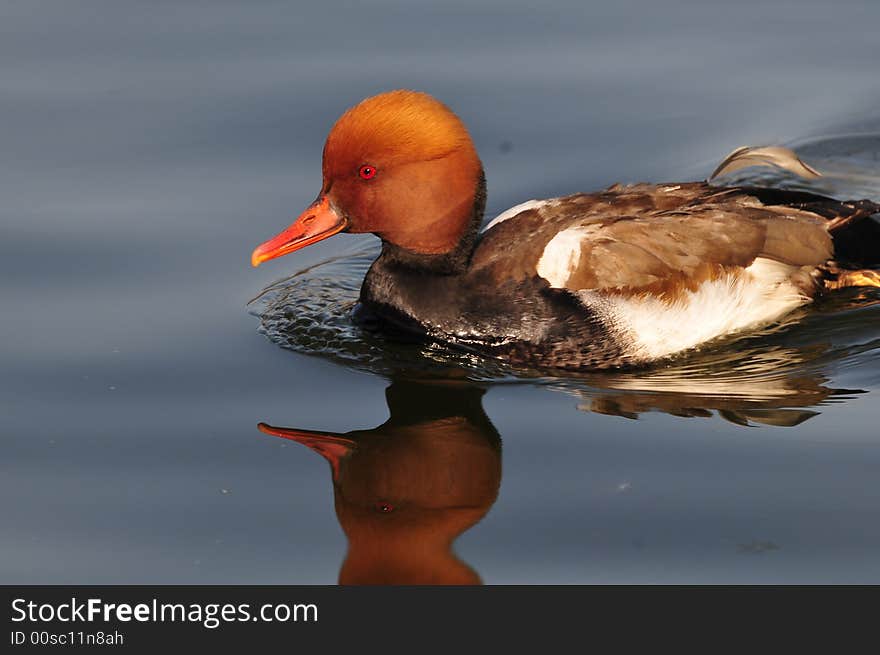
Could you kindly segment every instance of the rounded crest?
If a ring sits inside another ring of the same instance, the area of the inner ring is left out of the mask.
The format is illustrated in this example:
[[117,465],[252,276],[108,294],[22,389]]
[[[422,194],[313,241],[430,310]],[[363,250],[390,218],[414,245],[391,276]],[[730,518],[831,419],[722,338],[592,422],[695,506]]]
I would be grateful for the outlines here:
[[375,165],[381,174],[381,168],[415,161],[426,161],[441,158],[461,149],[473,149],[468,131],[460,119],[445,105],[427,94],[408,90],[396,90],[368,98],[348,110],[339,118],[328,136],[324,150],[324,177],[344,174],[350,170],[357,170],[364,165]]

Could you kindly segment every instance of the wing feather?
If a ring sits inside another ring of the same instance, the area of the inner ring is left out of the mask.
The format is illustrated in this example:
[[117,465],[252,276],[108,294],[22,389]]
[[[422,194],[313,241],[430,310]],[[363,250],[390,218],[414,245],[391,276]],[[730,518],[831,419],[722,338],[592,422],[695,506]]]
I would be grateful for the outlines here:
[[722,269],[747,268],[759,257],[798,267],[820,265],[832,257],[833,249],[827,221],[812,211],[783,204],[767,205],[743,188],[719,189],[699,182],[672,186],[638,185],[611,188],[596,194],[577,194],[543,205],[535,205],[487,230],[474,256],[473,267],[490,270],[497,279],[542,276],[554,287],[572,290],[629,290],[635,292],[663,285],[694,285]]

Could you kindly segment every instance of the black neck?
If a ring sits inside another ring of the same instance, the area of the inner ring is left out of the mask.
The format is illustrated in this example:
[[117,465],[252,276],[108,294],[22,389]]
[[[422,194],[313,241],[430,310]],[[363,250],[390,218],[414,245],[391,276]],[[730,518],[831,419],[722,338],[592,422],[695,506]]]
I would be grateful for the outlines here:
[[455,248],[447,253],[435,254],[426,254],[413,252],[384,240],[382,242],[382,253],[380,257],[384,263],[404,266],[419,271],[441,275],[452,275],[463,272],[467,267],[475,248],[478,231],[484,215],[487,191],[484,173],[481,169],[476,187],[473,206],[470,218],[465,231]]
[[459,417],[463,418],[472,426],[495,448],[501,449],[501,437],[482,407],[482,398],[486,390],[468,382],[456,381],[442,381],[435,383],[428,381],[415,382],[404,377],[397,377],[386,390],[386,400],[391,416],[384,425],[393,426],[407,426],[439,421],[443,419]]

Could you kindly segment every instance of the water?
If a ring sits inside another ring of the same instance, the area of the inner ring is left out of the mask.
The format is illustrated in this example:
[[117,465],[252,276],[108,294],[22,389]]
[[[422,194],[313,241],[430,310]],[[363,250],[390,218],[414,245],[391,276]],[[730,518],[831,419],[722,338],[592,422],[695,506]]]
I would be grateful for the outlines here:
[[[605,3],[360,4],[192,3],[157,4],[11,2],[0,5],[0,127],[2,340],[0,344],[3,521],[0,530],[0,581],[8,583],[330,583],[338,581],[350,534],[354,548],[343,579],[369,577],[391,565],[363,553],[384,553],[403,570],[485,582],[880,582],[877,399],[880,381],[877,293],[853,291],[825,301],[792,321],[649,372],[560,379],[458,359],[439,349],[390,346],[358,332],[344,319],[372,241],[367,237],[338,237],[253,271],[247,262],[251,248],[290,222],[317,192],[322,139],[341,110],[368,94],[400,86],[427,90],[454,107],[470,127],[487,171],[491,216],[520,201],[637,180],[672,181],[704,177],[724,154],[742,144],[787,142],[827,175],[816,189],[877,199],[879,8],[875,2]],[[299,444],[258,431],[257,423],[336,434],[336,453],[357,447],[335,479],[322,457]],[[297,297],[299,328],[259,319],[252,314],[286,291]],[[247,306],[262,289],[310,266],[308,271]]]

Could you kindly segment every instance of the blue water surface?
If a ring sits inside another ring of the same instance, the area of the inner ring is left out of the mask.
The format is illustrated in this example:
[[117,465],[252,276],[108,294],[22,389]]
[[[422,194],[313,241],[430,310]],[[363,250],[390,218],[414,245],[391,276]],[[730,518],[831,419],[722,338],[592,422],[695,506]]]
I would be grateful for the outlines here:
[[[402,86],[430,92],[454,108],[468,124],[486,168],[490,216],[518,202],[635,181],[679,181],[704,177],[726,153],[743,144],[787,143],[827,175],[812,188],[842,196],[880,198],[879,4],[873,1],[609,2],[186,2],[7,2],[0,5],[0,291],[4,306],[0,331],[0,495],[0,583],[335,583],[349,545],[367,540],[400,561],[429,543],[447,543],[436,554],[413,556],[415,568],[474,576],[487,583],[880,583],[880,329],[876,292],[845,292],[777,326],[650,371],[560,378],[503,370],[428,347],[390,346],[351,327],[347,312],[373,245],[370,237],[340,236],[255,270],[248,265],[252,248],[288,224],[319,190],[322,140],[340,112],[364,96]],[[259,431],[256,423],[351,435],[358,448],[335,477],[319,453]],[[354,567],[367,578],[383,568],[379,556]]]

